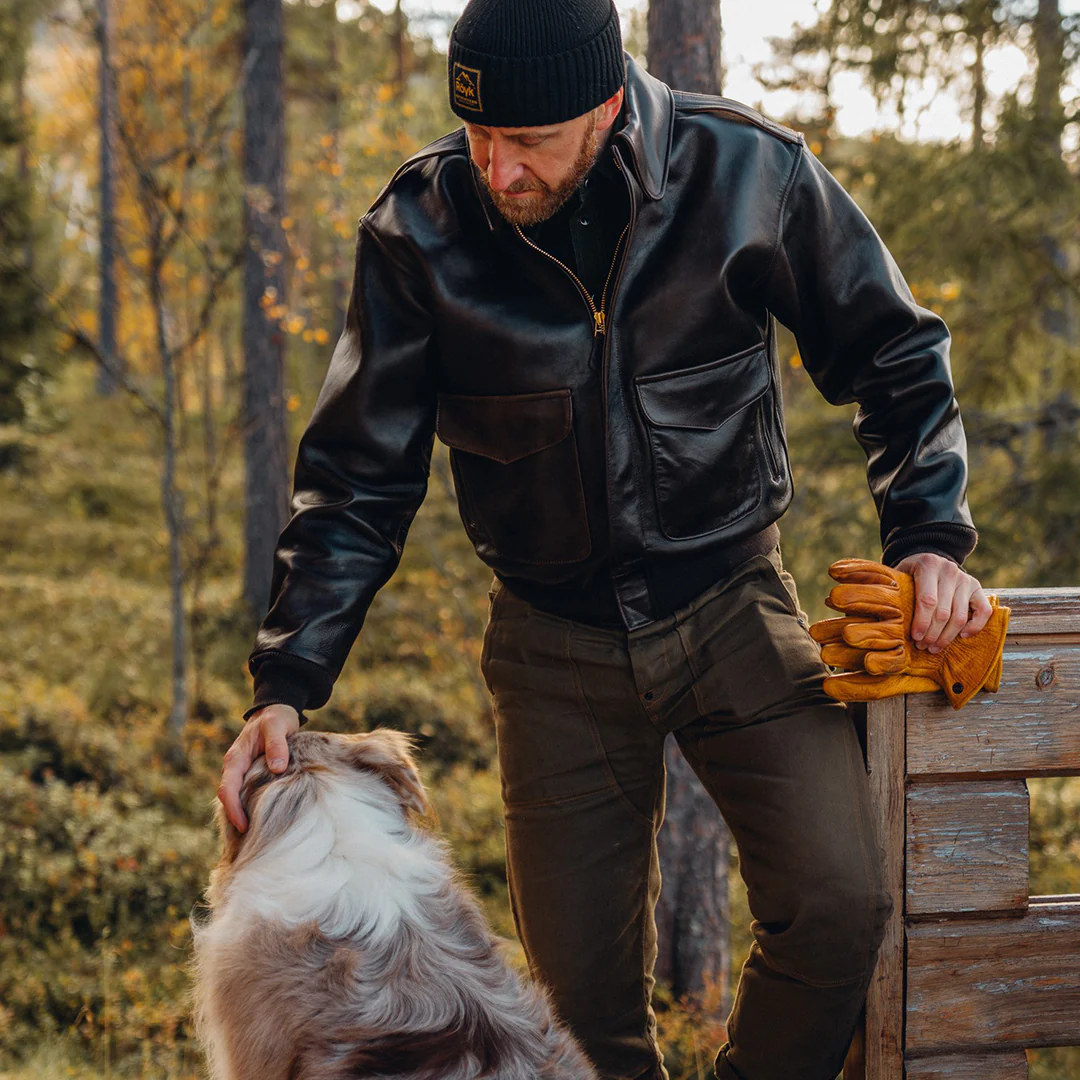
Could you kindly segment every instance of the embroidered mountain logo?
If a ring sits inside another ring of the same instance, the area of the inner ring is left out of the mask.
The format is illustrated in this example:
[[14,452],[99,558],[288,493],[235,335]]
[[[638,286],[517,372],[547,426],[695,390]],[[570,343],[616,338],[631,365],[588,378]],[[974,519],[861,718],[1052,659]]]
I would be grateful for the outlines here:
[[477,69],[466,67],[455,61],[453,86],[455,103],[465,108],[477,111],[482,111],[482,107],[480,95],[480,80],[481,72]]

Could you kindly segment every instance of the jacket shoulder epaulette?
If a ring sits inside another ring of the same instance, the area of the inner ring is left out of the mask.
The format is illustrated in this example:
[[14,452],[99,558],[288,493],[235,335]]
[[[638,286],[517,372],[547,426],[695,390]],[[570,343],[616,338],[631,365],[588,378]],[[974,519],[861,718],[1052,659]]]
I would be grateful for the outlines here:
[[361,220],[375,211],[392,189],[399,177],[416,164],[431,158],[462,152],[466,147],[465,128],[461,127],[438,138],[417,151],[401,163],[368,208]]
[[738,121],[752,124],[786,141],[797,144],[805,141],[802,133],[767,117],[759,111],[741,102],[721,96],[674,90],[673,94],[676,110],[684,112],[713,112],[726,115]]

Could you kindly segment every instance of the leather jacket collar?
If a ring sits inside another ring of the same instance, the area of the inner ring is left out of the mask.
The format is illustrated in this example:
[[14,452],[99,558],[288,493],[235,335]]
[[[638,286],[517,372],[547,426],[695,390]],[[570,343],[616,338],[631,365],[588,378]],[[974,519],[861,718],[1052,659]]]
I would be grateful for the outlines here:
[[[659,200],[666,190],[674,123],[674,102],[669,86],[652,76],[628,54],[624,53],[627,69],[623,126],[612,135],[612,142],[617,141],[628,150],[635,176],[645,195],[652,200]],[[494,229],[503,219],[494,206],[487,191],[478,179],[470,156],[470,171],[477,196],[481,202],[489,228]]]
[[646,72],[629,54],[625,54],[627,66],[626,97],[626,124],[612,136],[628,147],[637,179],[647,197],[654,200],[661,199],[666,189],[674,123],[674,105],[671,90],[667,85]]

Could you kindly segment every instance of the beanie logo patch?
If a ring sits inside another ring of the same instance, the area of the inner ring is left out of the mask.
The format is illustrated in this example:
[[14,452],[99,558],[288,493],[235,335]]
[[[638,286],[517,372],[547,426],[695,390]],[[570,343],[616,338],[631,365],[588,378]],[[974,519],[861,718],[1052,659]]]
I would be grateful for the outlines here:
[[482,111],[482,107],[480,95],[480,80],[481,72],[477,69],[467,67],[455,61],[453,76],[453,90],[455,104],[464,108],[476,111]]

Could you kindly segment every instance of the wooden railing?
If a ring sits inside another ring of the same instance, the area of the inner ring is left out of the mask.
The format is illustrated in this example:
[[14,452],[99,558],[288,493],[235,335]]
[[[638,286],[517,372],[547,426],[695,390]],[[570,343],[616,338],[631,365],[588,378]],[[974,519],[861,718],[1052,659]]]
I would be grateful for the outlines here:
[[879,835],[896,904],[879,955],[862,1025],[845,1062],[844,1080],[1023,1080],[1028,1076],[1025,1048],[1080,1045],[1080,895],[1029,896],[1028,777],[1080,775],[1080,590],[1066,589],[994,589],[1011,611],[999,692],[979,694],[961,710],[952,710],[942,694],[917,694],[870,704],[866,710],[866,747]]

